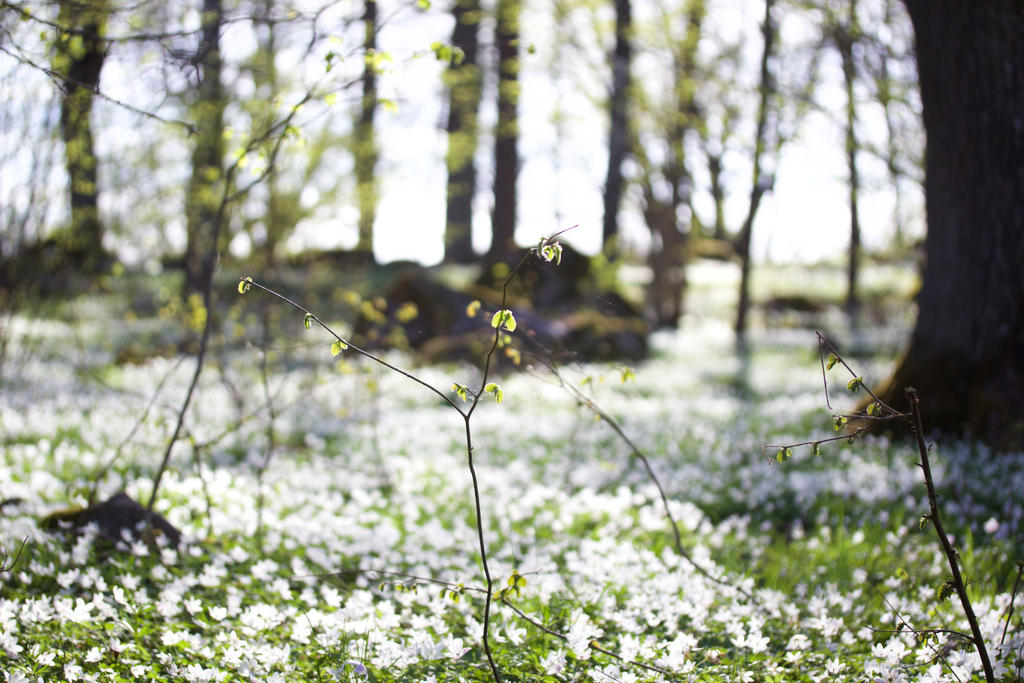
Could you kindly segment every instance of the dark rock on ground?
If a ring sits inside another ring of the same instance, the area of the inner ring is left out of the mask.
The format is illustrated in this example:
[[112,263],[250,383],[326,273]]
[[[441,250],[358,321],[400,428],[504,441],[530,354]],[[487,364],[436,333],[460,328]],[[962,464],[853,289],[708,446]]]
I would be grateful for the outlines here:
[[64,530],[78,532],[88,525],[94,523],[99,528],[99,538],[114,543],[122,540],[124,532],[131,538],[142,538],[149,521],[155,533],[164,535],[175,548],[181,542],[181,532],[158,513],[149,513],[147,509],[123,492],[119,492],[107,500],[82,509],[59,511],[48,515],[41,523],[42,527],[52,531]]

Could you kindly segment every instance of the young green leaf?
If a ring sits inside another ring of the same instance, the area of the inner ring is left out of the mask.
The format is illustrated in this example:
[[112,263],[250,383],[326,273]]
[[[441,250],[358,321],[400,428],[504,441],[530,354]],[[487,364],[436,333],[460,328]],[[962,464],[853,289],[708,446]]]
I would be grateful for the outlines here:
[[469,391],[467,386],[463,384],[453,383],[451,389],[460,399],[464,402],[468,400],[468,393]]
[[489,383],[484,388],[485,392],[490,393],[493,395],[497,403],[501,403],[503,399],[503,392],[501,388],[498,384],[494,383]]
[[491,326],[496,329],[503,328],[509,332],[514,332],[517,326],[515,318],[511,310],[503,309],[496,312],[492,317]]
[[826,367],[825,365],[826,370],[830,370],[839,362],[839,358],[833,353],[830,353],[827,358],[826,363]]
[[474,318],[477,314],[482,304],[479,300],[474,300],[468,304],[466,308],[466,315],[470,318]]
[[512,575],[508,578],[507,583],[508,588],[502,590],[507,591],[514,591],[517,596],[520,594],[520,590],[526,586],[526,579],[519,574],[518,570],[513,570]]
[[866,411],[869,416],[876,416],[880,414],[880,405],[876,402],[872,402],[867,406]]
[[811,444],[812,455],[817,456],[821,456],[821,446],[819,442],[815,442]]
[[550,262],[554,261],[556,265],[560,265],[563,249],[562,245],[558,241],[548,242],[545,240],[541,240],[539,251],[540,257],[545,261]]
[[622,370],[621,375],[621,382],[625,383],[631,380],[636,380],[636,375],[634,369],[631,367],[627,367]]
[[304,317],[304,325],[307,330],[311,329],[311,325],[314,320],[315,316],[311,313],[306,313]]
[[334,357],[338,356],[340,353],[348,348],[348,346],[345,342],[340,340],[336,340],[331,346],[331,356]]
[[847,390],[852,393],[856,393],[862,384],[864,378],[860,377],[855,377],[848,382],[846,386]]
[[245,294],[252,286],[253,281],[251,277],[249,276],[240,279],[238,286],[238,294]]
[[434,41],[429,48],[434,52],[436,60],[443,62],[450,62],[452,54],[451,46],[438,41]]

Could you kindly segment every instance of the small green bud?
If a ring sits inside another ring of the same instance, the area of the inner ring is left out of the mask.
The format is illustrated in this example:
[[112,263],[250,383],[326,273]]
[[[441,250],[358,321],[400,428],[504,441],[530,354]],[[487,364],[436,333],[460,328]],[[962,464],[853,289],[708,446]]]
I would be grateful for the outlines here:
[[501,403],[503,399],[503,392],[501,388],[498,384],[494,383],[489,383],[484,388],[485,392],[491,393],[494,397],[497,403]]
[[511,310],[503,309],[496,312],[492,317],[491,326],[496,329],[503,328],[511,333],[514,332],[517,326],[515,318]]
[[451,389],[460,399],[464,402],[468,400],[468,388],[466,385],[455,383],[453,383]]

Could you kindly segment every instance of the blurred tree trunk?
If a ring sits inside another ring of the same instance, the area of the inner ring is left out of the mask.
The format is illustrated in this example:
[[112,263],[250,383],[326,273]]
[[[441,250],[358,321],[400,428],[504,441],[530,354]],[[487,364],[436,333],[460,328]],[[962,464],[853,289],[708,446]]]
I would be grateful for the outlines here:
[[492,258],[501,258],[512,254],[517,248],[514,237],[517,219],[517,193],[516,188],[519,170],[518,143],[519,132],[518,115],[519,87],[519,52],[521,0],[498,0],[496,8],[496,21],[495,36],[498,52],[498,119],[495,134],[495,169],[493,183],[494,203],[492,217],[492,241],[489,254]]
[[655,328],[673,328],[678,325],[683,313],[683,304],[686,281],[687,243],[685,234],[679,230],[677,206],[673,201],[663,201],[656,198],[649,177],[645,175],[641,182],[644,201],[643,214],[645,222],[652,234],[652,244],[648,259],[652,279],[646,290],[647,305],[652,317],[652,323]]
[[373,234],[379,190],[376,169],[379,155],[374,120],[378,102],[377,91],[377,40],[378,22],[376,0],[364,0],[364,69],[362,79],[362,96],[353,145],[357,191],[357,203],[359,208],[358,237],[355,252],[365,256],[368,261],[373,262]]
[[475,159],[478,143],[478,130],[477,117],[482,95],[482,73],[478,63],[478,34],[481,11],[479,0],[457,0],[452,11],[455,21],[452,37],[452,45],[461,52],[461,57],[453,56],[446,71],[445,80],[448,92],[448,119],[446,129],[448,135],[447,168],[447,206],[445,236],[445,262],[470,263],[475,259],[472,241],[473,202],[476,192],[476,174]]
[[[271,270],[276,264],[282,241],[289,230],[288,222],[291,217],[284,209],[289,203],[281,194],[278,183],[278,174],[270,173],[266,178],[266,212],[262,218],[265,234],[262,250],[264,267]],[[277,50],[276,29],[274,15],[276,0],[264,0],[261,19],[266,32],[261,41],[257,57],[256,72],[254,81],[266,89],[266,102],[273,102],[280,90],[276,65]],[[275,112],[272,106],[266,108],[266,121],[265,126],[270,125]],[[269,157],[272,152],[272,145],[264,145],[264,152]]]
[[103,230],[98,211],[98,164],[92,130],[92,109],[108,47],[102,37],[106,20],[111,10],[107,0],[61,0],[57,23],[62,27],[56,39],[53,67],[61,79],[61,97],[60,120],[70,192],[70,226],[66,233],[59,236],[72,262],[88,275],[101,270],[106,255],[103,246]]
[[1024,205],[1020,202],[1024,180],[1024,118],[1024,6],[1017,0],[904,0],[914,25],[924,124],[927,136],[925,185],[928,225],[925,243],[926,261],[918,302],[919,313],[909,346],[882,398],[896,406],[903,405],[903,387],[914,386],[920,395],[927,429],[968,430],[993,445],[1017,448],[1024,446],[1024,280]]
[[857,323],[860,305],[858,289],[861,249],[861,228],[859,220],[858,205],[860,182],[857,158],[861,148],[857,137],[856,128],[858,116],[855,90],[858,74],[854,56],[854,47],[859,39],[859,31],[856,0],[848,0],[848,15],[844,18],[837,17],[832,29],[832,38],[840,55],[843,74],[846,101],[845,112],[845,147],[848,171],[848,202],[850,213],[850,237],[847,272],[847,293],[845,307],[851,326]]
[[[692,227],[692,211],[690,207],[693,181],[687,164],[685,142],[688,132],[700,128],[702,123],[697,97],[699,86],[698,49],[706,9],[704,0],[689,0],[684,8],[686,28],[683,38],[672,47],[673,81],[668,111],[664,112],[663,141],[667,152],[657,167],[652,163],[641,141],[633,135],[632,155],[640,169],[639,183],[643,199],[643,216],[651,235],[651,247],[647,257],[652,277],[646,292],[647,305],[654,327],[677,327],[682,316],[689,248],[688,235]],[[651,104],[641,100],[640,104],[650,109]]]
[[708,167],[710,179],[710,191],[715,207],[715,216],[712,237],[717,240],[728,240],[725,217],[725,191],[722,180],[723,169],[722,160],[723,152],[719,151],[708,155]]
[[[884,154],[884,158],[894,196],[894,207],[893,211],[894,229],[893,244],[900,251],[907,245],[903,220],[903,205],[902,182],[905,175],[901,169],[896,118],[894,111],[897,96],[894,92],[894,80],[889,62],[893,61],[888,45],[883,44],[877,47],[878,68],[875,77],[875,86],[876,100],[883,109],[886,123],[887,143]],[[898,0],[885,0],[884,23],[885,27],[892,27],[895,22],[895,14],[894,5]]]
[[631,52],[631,0],[615,0],[616,35],[612,64],[612,85],[609,100],[610,124],[607,173],[604,189],[604,204],[602,244],[606,251],[615,249],[614,241],[618,235],[618,213],[621,200],[623,180],[621,167],[627,152],[628,141],[627,118],[630,84]]
[[769,139],[773,134],[770,128],[775,120],[772,102],[776,93],[776,82],[770,66],[776,49],[776,28],[772,16],[775,0],[766,0],[762,26],[763,46],[760,68],[759,100],[756,129],[751,192],[747,214],[738,237],[737,250],[741,264],[741,272],[735,329],[737,345],[741,351],[746,350],[750,292],[751,246],[753,225],[763,194],[773,186],[774,178],[762,171],[763,160],[769,144]]
[[184,260],[185,279],[184,294],[186,299],[193,295],[202,294],[208,287],[217,262],[225,196],[223,163],[224,147],[223,143],[225,96],[221,76],[220,30],[223,22],[222,0],[203,0],[201,42],[194,59],[199,71],[198,93],[193,108],[195,123],[194,146],[192,156],[192,174],[186,191],[186,244]]

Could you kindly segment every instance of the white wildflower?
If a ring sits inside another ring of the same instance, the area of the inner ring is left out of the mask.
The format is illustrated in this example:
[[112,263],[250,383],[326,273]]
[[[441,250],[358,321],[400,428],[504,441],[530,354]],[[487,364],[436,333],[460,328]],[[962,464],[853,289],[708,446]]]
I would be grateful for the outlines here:
[[564,651],[559,650],[554,652],[550,652],[541,662],[545,675],[554,675],[562,672],[566,665],[566,657]]
[[603,635],[603,631],[592,623],[589,616],[581,610],[576,610],[573,614],[570,629],[567,635],[569,646],[576,657],[581,660],[588,660],[591,654],[590,641]]

